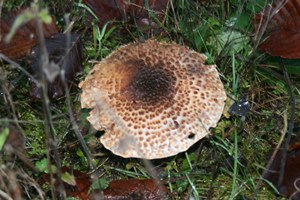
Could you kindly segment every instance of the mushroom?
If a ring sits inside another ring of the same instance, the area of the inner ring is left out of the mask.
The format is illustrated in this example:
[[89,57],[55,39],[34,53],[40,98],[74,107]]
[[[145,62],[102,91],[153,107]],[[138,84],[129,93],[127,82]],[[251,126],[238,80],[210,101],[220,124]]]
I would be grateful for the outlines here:
[[144,42],[132,43],[121,47],[112,53],[105,59],[95,65],[86,78],[78,86],[82,88],[81,101],[82,108],[91,108],[88,120],[96,130],[105,130],[105,134],[100,139],[102,144],[113,153],[123,157],[132,157],[148,159],[157,159],[171,156],[187,150],[192,145],[209,134],[209,127],[215,127],[220,118],[225,104],[226,94],[215,65],[205,65],[206,56],[198,53],[183,46],[174,43],[158,42],[154,40],[148,40]]

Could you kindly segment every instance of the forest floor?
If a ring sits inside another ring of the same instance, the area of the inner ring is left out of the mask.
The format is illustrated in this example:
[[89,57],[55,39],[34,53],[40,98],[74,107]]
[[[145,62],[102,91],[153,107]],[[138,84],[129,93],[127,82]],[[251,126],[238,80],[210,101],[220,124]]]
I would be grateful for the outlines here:
[[[0,73],[0,199],[55,199],[56,191],[62,191],[57,182],[51,184],[49,180],[56,172],[61,173],[62,183],[72,185],[73,189],[87,192],[93,187],[103,191],[112,180],[151,179],[153,170],[169,190],[167,199],[277,199],[285,198],[278,193],[289,196],[294,192],[294,181],[300,176],[286,172],[282,184],[278,186],[263,176],[273,151],[277,150],[284,155],[283,148],[289,132],[292,137],[286,159],[295,165],[287,165],[286,171],[297,169],[300,158],[297,145],[300,129],[300,100],[299,91],[300,59],[284,59],[266,54],[257,48],[264,39],[256,37],[254,16],[263,10],[269,1],[261,0],[240,1],[236,0],[198,1],[174,0],[162,9],[163,19],[156,16],[154,12],[150,12],[149,19],[153,20],[155,25],[145,28],[137,23],[138,14],[132,14],[108,23],[99,22],[94,19],[93,23],[88,23],[90,13],[99,14],[85,4],[77,1],[52,1],[40,3],[22,0],[11,0],[3,2],[2,16],[27,7],[38,9],[38,17],[40,21],[47,22],[50,13],[54,19],[60,33],[72,26],[72,33],[80,35],[83,48],[82,56],[83,70],[72,78],[75,83],[65,95],[57,99],[37,98],[31,77],[26,74],[38,69],[31,66],[32,60],[27,55],[17,59],[5,58],[1,55]],[[76,85],[85,78],[96,62],[100,61],[119,47],[132,42],[143,41],[149,38],[169,42],[173,41],[208,56],[207,64],[216,64],[227,95],[225,109],[217,127],[209,129],[211,134],[195,144],[187,151],[168,158],[153,160],[145,164],[143,160],[132,158],[122,158],[113,154],[101,145],[100,138],[104,131],[95,131],[86,119],[89,113],[88,109],[81,109],[80,100],[81,89]],[[72,192],[65,186],[66,193],[58,198],[83,199],[90,195]],[[84,179],[81,186],[73,182],[79,170],[81,177],[89,176],[94,184]],[[110,19],[118,16],[118,12],[102,13]],[[63,84],[50,89],[55,93],[65,89]],[[30,14],[18,20],[25,23]],[[43,79],[36,79],[43,86]],[[283,157],[273,159],[278,162]],[[48,12],[42,12],[45,7]]]

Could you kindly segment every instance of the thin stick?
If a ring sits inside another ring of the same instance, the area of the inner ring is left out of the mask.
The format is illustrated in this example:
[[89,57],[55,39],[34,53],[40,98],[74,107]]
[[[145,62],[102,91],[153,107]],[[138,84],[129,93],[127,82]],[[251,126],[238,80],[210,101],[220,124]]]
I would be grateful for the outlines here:
[[1,190],[0,191],[0,197],[1,197],[5,200],[13,200],[8,194]]
[[294,94],[293,89],[293,84],[292,84],[288,74],[282,58],[280,60],[280,67],[282,68],[285,80],[288,86],[288,92],[290,97],[291,111],[290,117],[288,123],[288,127],[287,136],[283,151],[280,168],[280,173],[278,181],[278,186],[280,186],[282,182],[284,177],[285,171],[286,160],[288,147],[291,139],[292,134],[294,127],[294,123],[295,111],[296,103]]
[[[45,42],[42,23],[38,16],[39,8],[39,2],[35,2],[32,6],[32,11],[34,12],[37,29],[38,36],[41,54],[40,63],[41,67],[39,68],[40,80],[40,85],[42,100],[43,109],[45,118],[45,131],[47,147],[48,151],[47,150],[48,169],[50,176],[50,180],[54,180],[53,173],[51,166],[51,156],[50,151],[53,150],[54,159],[57,166],[57,176],[61,178],[61,165],[58,153],[56,149],[56,136],[55,138],[56,133],[51,119],[50,105],[50,101],[48,97],[48,91],[47,84],[48,84],[45,72],[47,67],[49,63],[49,59],[48,54],[46,47]],[[66,194],[62,180],[58,177],[59,187],[59,191],[62,196],[65,200]],[[56,199],[56,195],[54,183],[55,182],[51,181],[51,194],[53,199]]]
[[[93,162],[94,159],[89,150],[83,137],[80,132],[80,130],[77,123],[74,117],[74,114],[72,110],[72,106],[70,98],[69,89],[67,84],[67,80],[65,78],[65,73],[62,69],[60,74],[62,81],[62,82],[64,86],[66,100],[67,108],[68,106],[68,111],[72,127],[72,128],[74,131],[76,136],[79,141],[88,160],[89,166],[92,169],[90,170],[94,170],[96,168]],[[68,53],[69,54],[72,47],[71,44],[71,36],[69,31],[66,32],[67,36],[66,53],[65,51],[66,57]],[[65,21],[66,19],[67,24],[69,24],[69,20],[67,16],[65,16]],[[61,68],[64,69],[64,67]]]
[[173,2],[173,0],[171,0],[169,1],[172,12],[173,13],[174,21],[176,28],[179,29],[179,23],[177,19],[174,7]]

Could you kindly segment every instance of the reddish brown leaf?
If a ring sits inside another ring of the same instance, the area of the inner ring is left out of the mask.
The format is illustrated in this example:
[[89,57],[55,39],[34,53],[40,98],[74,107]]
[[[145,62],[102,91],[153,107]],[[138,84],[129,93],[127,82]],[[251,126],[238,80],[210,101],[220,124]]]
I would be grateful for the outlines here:
[[119,180],[113,181],[110,183],[108,188],[103,191],[104,193],[104,199],[107,200],[117,200],[130,199],[151,200],[159,200],[163,199],[162,195],[167,194],[168,189],[164,186],[158,186],[155,180],[151,179],[140,180],[136,179],[132,179],[130,180]]
[[[73,170],[73,169],[66,167],[64,167],[61,169],[62,173],[66,173],[67,172],[75,177],[76,185],[71,185],[65,182],[63,182],[65,190],[66,193],[68,197],[74,197],[79,199],[86,200],[90,199],[89,194],[89,190],[92,183],[91,182],[88,174],[81,172],[77,170]],[[48,174],[43,174],[42,177],[41,184],[50,184],[50,175]],[[55,180],[55,186],[57,191],[59,191],[59,183],[58,178],[55,174],[54,178]]]
[[[0,42],[0,52],[12,59],[19,58],[29,53],[30,49],[37,44],[37,34],[36,25],[33,20],[24,25],[17,30],[13,38],[9,43],[5,43],[4,39],[9,32],[17,16],[27,9],[17,11],[13,12],[1,18],[0,23],[1,37]],[[54,19],[53,17],[52,23],[48,24],[43,24],[43,31],[46,38],[51,36],[56,33],[59,33]]]
[[[117,19],[121,19],[123,15],[124,16],[126,8],[123,0],[113,0],[115,1],[109,0],[103,0],[99,1],[95,0],[83,0],[84,5],[85,4],[92,9],[92,10],[96,15],[99,19],[99,26],[103,26],[106,22],[111,21],[113,21]],[[92,17],[90,14],[90,18],[92,19]]]
[[300,141],[298,140],[289,145],[288,150],[288,151],[292,151],[300,149]]
[[[141,0],[130,1],[118,0],[113,1],[109,0],[104,0],[100,1],[94,0],[84,0],[83,3],[90,7],[99,19],[99,26],[103,26],[106,22],[110,21],[119,20],[124,19],[122,20],[128,21],[127,15],[131,17],[136,24],[140,27],[149,26],[153,28],[157,25],[150,19],[148,11],[146,6],[145,1]],[[162,22],[164,18],[164,13],[167,7],[169,0],[149,0],[148,3],[149,9],[156,14],[157,18]]]
[[75,178],[76,184],[75,186],[70,185],[66,183],[64,183],[67,196],[75,197],[81,199],[85,200],[89,199],[89,191],[91,184],[91,182],[88,174],[83,173],[77,170],[71,170],[65,167],[62,169],[63,173],[68,172],[72,174]]
[[289,0],[285,1],[277,0],[272,4],[268,5],[263,11],[255,16],[254,21],[254,25],[256,34],[258,35],[263,32],[267,39],[260,44],[259,49],[273,56],[280,56],[280,57],[293,59],[300,58],[300,31],[299,33],[300,25],[300,0]]
[[300,192],[297,192],[297,188],[294,186],[300,187],[300,151],[299,149],[297,150],[288,152],[286,162],[284,177],[282,182],[281,185],[278,185],[279,174],[281,163],[283,151],[281,149],[276,155],[270,168],[264,177],[265,178],[273,183],[281,194],[289,198],[295,199],[300,199]]
[[[132,17],[139,27],[142,27],[149,26],[156,29],[156,25],[150,17],[144,0],[137,0],[133,3],[128,6],[129,14]],[[164,20],[165,13],[164,13],[166,9],[169,2],[169,0],[149,0],[148,3],[149,8],[156,16],[161,22]]]
[[[79,35],[75,34],[71,34],[71,44],[69,49],[67,49],[67,35],[61,34],[57,34],[49,38],[47,38],[45,42],[46,48],[49,55],[49,61],[59,66],[59,69],[53,72],[54,71],[49,70],[48,76],[55,76],[54,72],[57,74],[56,78],[52,81],[48,81],[48,95],[50,99],[57,99],[65,95],[65,89],[63,81],[58,74],[59,70],[64,70],[65,74],[65,79],[68,85],[70,85],[75,82],[76,76],[82,69],[82,63],[83,59],[82,52],[82,46],[81,41]],[[32,62],[30,70],[35,77],[38,77],[40,69],[40,61],[41,57],[40,52],[40,46],[35,46],[31,51]],[[41,99],[41,95],[40,90],[36,84],[32,80],[30,83],[30,95],[33,99],[37,100]],[[46,67],[51,68],[51,63]]]
[[[73,197],[85,200],[93,199],[114,200],[136,199],[143,200],[161,200],[168,193],[168,189],[162,184],[158,186],[157,182],[152,179],[147,179],[141,180],[137,179],[125,180],[120,180],[112,181],[109,185],[109,187],[102,192],[100,190],[96,190],[90,191],[92,183],[90,179],[88,174],[83,173],[77,170],[73,170],[67,167],[63,167],[61,170],[63,174],[67,172],[74,176],[76,184],[75,185],[71,185],[65,182],[63,182],[66,193],[68,197]],[[50,184],[50,178],[49,174],[44,174],[41,178],[40,184]],[[55,175],[55,186],[57,191],[59,191],[59,183],[57,175]]]

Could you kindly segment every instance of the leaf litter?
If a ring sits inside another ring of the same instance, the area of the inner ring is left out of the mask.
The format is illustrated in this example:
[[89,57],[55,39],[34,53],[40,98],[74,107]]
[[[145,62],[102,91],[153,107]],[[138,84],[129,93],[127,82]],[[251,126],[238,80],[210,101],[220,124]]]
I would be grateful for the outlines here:
[[[72,33],[69,36],[66,34],[59,33],[47,39],[46,38],[45,43],[46,49],[49,55],[49,62],[46,63],[48,65],[43,68],[47,71],[44,71],[48,80],[48,95],[50,99],[57,99],[64,96],[65,92],[65,88],[64,81],[66,81],[69,86],[75,85],[77,76],[82,70],[83,55],[82,51],[83,49],[80,37],[80,35]],[[40,73],[41,63],[45,63],[41,60],[41,50],[39,45],[32,48],[30,53],[31,59],[30,71],[35,78],[39,79]],[[30,79],[30,95],[33,99],[37,100],[41,100],[41,95],[39,86],[34,82]],[[68,36],[70,39],[70,46],[67,48]]]

